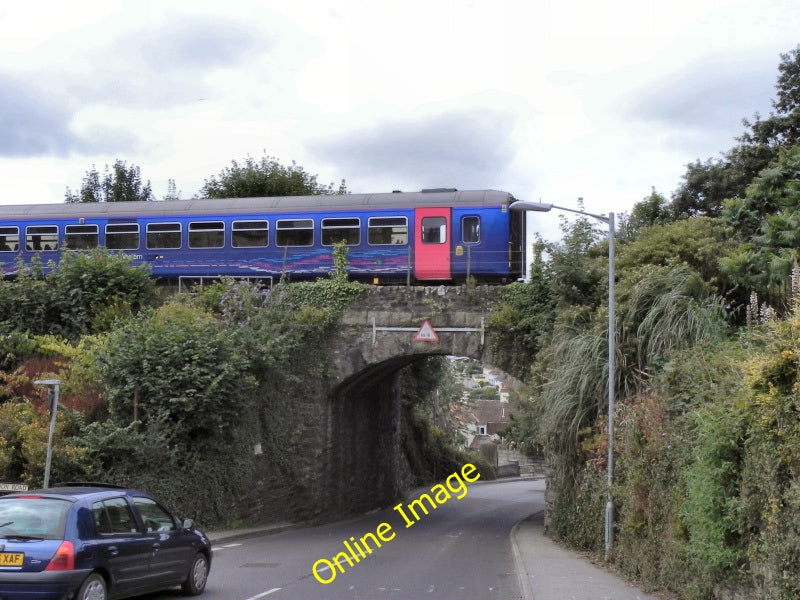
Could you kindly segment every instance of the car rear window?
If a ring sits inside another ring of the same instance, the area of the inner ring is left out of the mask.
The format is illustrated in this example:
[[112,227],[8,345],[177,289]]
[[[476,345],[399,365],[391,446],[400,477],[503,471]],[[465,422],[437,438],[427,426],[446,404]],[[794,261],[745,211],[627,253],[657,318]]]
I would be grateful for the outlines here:
[[12,538],[16,536],[49,539],[63,539],[66,519],[71,503],[65,500],[53,498],[33,497],[15,497],[11,498],[0,498],[0,538]]

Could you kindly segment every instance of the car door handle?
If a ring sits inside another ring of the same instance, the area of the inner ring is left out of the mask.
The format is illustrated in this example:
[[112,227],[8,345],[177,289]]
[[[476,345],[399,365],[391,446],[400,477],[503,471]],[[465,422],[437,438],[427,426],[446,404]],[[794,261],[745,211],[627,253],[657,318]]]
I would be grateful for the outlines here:
[[118,548],[115,546],[110,546],[108,549],[109,554],[112,556],[117,556],[119,553]]
[[160,543],[156,542],[157,543],[154,543],[152,547],[154,552],[157,552],[160,548],[161,547]]

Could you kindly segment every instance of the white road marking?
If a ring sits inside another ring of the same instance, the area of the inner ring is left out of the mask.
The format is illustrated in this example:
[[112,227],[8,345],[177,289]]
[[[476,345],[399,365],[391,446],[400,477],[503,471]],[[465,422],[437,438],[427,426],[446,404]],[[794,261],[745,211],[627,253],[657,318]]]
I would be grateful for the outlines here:
[[260,599],[280,590],[282,588],[274,588],[272,589],[247,599],[248,600],[256,600]]
[[[323,572],[327,570],[331,570],[330,566],[326,564],[322,565],[315,570],[318,572]],[[346,563],[338,561],[331,561],[338,565],[343,567]]]
[[218,550],[235,547],[240,546],[243,544],[241,543],[231,543],[227,544],[218,546],[215,546],[211,549],[215,550]]

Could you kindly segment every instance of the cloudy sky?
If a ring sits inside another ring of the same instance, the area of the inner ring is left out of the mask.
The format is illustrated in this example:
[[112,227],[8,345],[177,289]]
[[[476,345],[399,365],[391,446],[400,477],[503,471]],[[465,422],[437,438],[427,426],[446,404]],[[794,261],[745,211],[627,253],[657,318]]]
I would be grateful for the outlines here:
[[[171,178],[184,198],[198,194],[205,180],[245,157],[273,156],[286,165],[294,161],[325,184],[345,179],[350,192],[412,191],[427,187],[492,188],[511,192],[517,197],[574,207],[581,196],[588,212],[626,211],[654,188],[668,197],[679,184],[687,162],[719,156],[743,130],[741,119],[770,113],[780,55],[800,45],[800,3],[795,0],[353,0],[152,0],[41,1],[0,3],[0,204],[62,202],[67,187],[77,191],[87,170],[122,160],[139,167],[160,200]],[[554,215],[539,215],[543,230],[558,223]]]

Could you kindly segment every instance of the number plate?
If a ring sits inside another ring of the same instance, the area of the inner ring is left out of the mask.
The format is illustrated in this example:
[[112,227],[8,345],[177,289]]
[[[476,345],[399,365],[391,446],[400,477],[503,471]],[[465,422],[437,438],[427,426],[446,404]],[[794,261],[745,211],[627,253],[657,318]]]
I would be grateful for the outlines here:
[[19,567],[23,565],[24,557],[24,553],[0,553],[0,567],[5,567],[10,566]]

